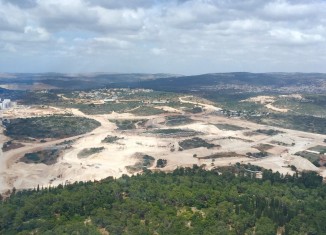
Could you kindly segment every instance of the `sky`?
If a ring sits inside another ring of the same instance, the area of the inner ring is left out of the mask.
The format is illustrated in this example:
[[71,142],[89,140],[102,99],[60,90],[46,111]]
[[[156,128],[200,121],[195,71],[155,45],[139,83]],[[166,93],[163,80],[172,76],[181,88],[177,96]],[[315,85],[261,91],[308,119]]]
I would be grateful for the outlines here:
[[178,0],[0,0],[0,72],[51,72],[74,73],[109,72],[124,73],[152,73],[195,74],[242,71],[251,72],[326,72],[326,0]]

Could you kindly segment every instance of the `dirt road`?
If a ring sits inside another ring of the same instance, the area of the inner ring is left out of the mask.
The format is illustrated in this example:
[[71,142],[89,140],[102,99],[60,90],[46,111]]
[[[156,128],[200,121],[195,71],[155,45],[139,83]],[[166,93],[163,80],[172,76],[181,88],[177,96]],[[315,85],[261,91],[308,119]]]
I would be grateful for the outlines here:
[[212,105],[198,102],[190,101],[184,99],[194,97],[192,96],[185,96],[183,97],[179,97],[179,101],[182,103],[186,103],[193,104],[200,106],[203,106],[204,107],[206,111],[218,111],[222,109],[217,107],[216,107]]

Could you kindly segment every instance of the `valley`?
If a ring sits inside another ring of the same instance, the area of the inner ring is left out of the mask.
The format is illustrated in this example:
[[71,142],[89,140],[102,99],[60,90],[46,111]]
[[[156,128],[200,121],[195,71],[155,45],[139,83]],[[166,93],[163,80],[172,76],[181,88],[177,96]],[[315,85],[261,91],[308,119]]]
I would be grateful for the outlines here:
[[[197,96],[138,89],[118,89],[113,89],[70,92],[64,95],[58,93],[56,103],[47,102],[42,105],[22,105],[2,111],[3,118],[7,123],[7,131],[0,135],[1,143],[10,143],[13,148],[2,153],[0,178],[1,182],[0,192],[5,194],[14,189],[25,189],[63,185],[81,181],[100,180],[110,176],[117,177],[139,173],[146,169],[157,171],[171,172],[180,167],[200,166],[208,170],[238,164],[251,164],[278,172],[283,175],[306,171],[314,171],[326,178],[325,157],[317,152],[318,167],[307,159],[297,154],[318,145],[324,145],[325,135],[288,129],[256,123],[238,116],[221,115],[221,108],[215,103]],[[30,125],[28,121],[24,121],[21,128],[17,130],[20,135],[8,136],[10,126],[17,118],[37,122],[40,127],[46,119],[46,125],[58,126],[55,122],[60,121],[60,125],[65,131],[61,134],[60,130],[45,132],[40,129],[35,135],[30,131],[23,132],[25,125]],[[141,163],[145,155],[155,160],[149,164]],[[84,127],[87,123],[99,123],[89,129]],[[163,160],[167,163],[161,168],[157,163]],[[82,128],[84,132],[74,132]],[[258,171],[255,177],[261,177]]]

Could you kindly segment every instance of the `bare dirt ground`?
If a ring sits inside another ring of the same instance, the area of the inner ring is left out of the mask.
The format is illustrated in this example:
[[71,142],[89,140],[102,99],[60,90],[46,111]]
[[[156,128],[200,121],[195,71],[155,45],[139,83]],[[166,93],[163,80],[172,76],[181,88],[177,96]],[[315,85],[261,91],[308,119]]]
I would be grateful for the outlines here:
[[275,97],[271,96],[257,96],[255,97],[251,97],[245,100],[240,101],[243,102],[253,102],[262,104],[266,104],[275,102]]
[[[257,97],[252,97],[248,99],[240,101],[243,102],[250,102],[259,103],[265,105],[265,107],[271,110],[278,112],[288,112],[289,110],[290,109],[279,108],[274,106],[273,104],[276,100],[276,98],[272,96],[255,96]],[[282,97],[288,97],[297,98],[300,96],[296,94],[292,94],[294,95],[289,95],[285,96],[285,95]]]
[[183,103],[187,103],[194,104],[199,106],[203,106],[206,111],[218,111],[222,109],[220,108],[219,108],[211,104],[199,102],[186,100],[188,99],[186,98],[191,98],[194,96],[185,96],[183,97],[179,97],[179,101]]
[[54,107],[44,106],[20,106],[13,109],[4,110],[3,113],[3,117],[6,118],[10,119],[20,117],[26,118],[31,117],[45,116],[52,115],[68,114],[72,112],[71,111],[67,109],[62,109]]
[[281,112],[288,112],[289,110],[290,109],[278,108],[274,106],[270,103],[268,104],[266,104],[265,107],[268,107],[266,108],[270,109],[274,111]]
[[[100,122],[101,126],[89,133],[74,137],[56,140],[51,140],[45,143],[24,143],[26,146],[3,153],[0,149],[0,194],[14,188],[20,189],[62,184],[78,181],[99,180],[109,176],[119,177],[123,174],[129,174],[125,166],[134,165],[137,159],[131,157],[136,153],[148,154],[156,159],[167,159],[167,166],[160,170],[169,171],[181,166],[188,166],[205,164],[207,169],[219,166],[225,166],[237,163],[249,163],[279,172],[283,174],[293,174],[289,166],[294,165],[300,170],[310,170],[317,171],[326,177],[326,169],[318,168],[306,159],[293,154],[319,144],[323,146],[324,135],[303,132],[278,128],[272,128],[284,132],[273,136],[261,134],[246,137],[245,132],[261,129],[271,129],[271,127],[261,125],[238,119],[230,119],[209,113],[220,109],[210,104],[201,103],[196,105],[202,105],[206,111],[199,114],[188,114],[195,122],[184,125],[169,127],[164,125],[165,117],[182,111],[174,109],[165,108],[169,113],[151,116],[138,116],[128,113],[119,114],[114,112],[103,115],[87,115],[76,109],[67,109],[34,107],[30,109],[17,109],[5,112],[4,117],[26,117],[44,115],[51,113],[70,113],[74,115],[95,119]],[[208,149],[203,147],[184,150],[180,150],[178,142],[193,137],[163,137],[159,135],[144,135],[153,126],[157,128],[173,128],[191,130],[201,133],[197,136],[209,142],[221,146]],[[55,145],[65,140],[74,140],[72,147],[65,150],[63,154],[54,165],[36,164],[28,164],[18,161],[26,152],[34,152]],[[147,123],[132,130],[118,130],[116,125],[108,119],[149,119]],[[269,144],[275,146],[267,150],[269,156],[259,159],[245,157],[248,152],[259,152],[254,146],[259,144]],[[84,158],[79,158],[78,153],[86,148],[99,148],[104,146],[104,150]],[[205,157],[222,152],[234,152],[244,157],[223,157],[214,159],[201,159]],[[244,130],[228,131],[219,129],[215,124],[230,124],[248,128]],[[121,138],[113,143],[103,143],[101,142],[108,135]],[[0,143],[7,141],[7,137],[3,135],[1,128],[0,133]],[[270,143],[274,141],[284,142],[289,146],[281,146]],[[186,97],[180,97],[181,102],[189,103]]]

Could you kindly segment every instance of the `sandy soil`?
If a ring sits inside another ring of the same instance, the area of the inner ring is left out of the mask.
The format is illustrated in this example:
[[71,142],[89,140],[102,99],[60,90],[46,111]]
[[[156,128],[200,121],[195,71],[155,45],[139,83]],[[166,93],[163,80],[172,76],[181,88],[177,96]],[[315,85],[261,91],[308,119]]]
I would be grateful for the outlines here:
[[204,103],[196,102],[187,100],[187,98],[190,98],[194,96],[185,96],[183,97],[179,97],[179,101],[183,103],[187,103],[194,104],[199,106],[203,106],[206,111],[218,111],[222,109],[220,108],[219,108],[213,105]]
[[20,117],[25,117],[23,118],[32,117],[42,116],[53,115],[67,114],[71,113],[70,110],[66,109],[60,109],[55,107],[47,106],[17,106],[17,107],[9,109],[3,111],[3,118],[8,118],[8,119]]
[[[242,102],[251,102],[263,104],[265,107],[271,110],[278,112],[288,112],[289,110],[290,109],[278,108],[273,105],[273,104],[276,100],[276,98],[272,96],[258,96],[254,97],[251,97],[247,99],[239,101]],[[295,94],[286,96],[287,97],[297,98],[299,96]]]
[[155,106],[155,108],[160,109],[162,109],[164,111],[174,113],[178,113],[183,114],[184,112],[175,108],[174,108],[167,106]]
[[[3,153],[0,149],[0,194],[14,187],[19,189],[62,184],[78,181],[97,180],[110,176],[119,177],[123,174],[129,174],[125,167],[135,163],[136,159],[132,156],[136,153],[148,154],[156,159],[168,159],[167,166],[161,170],[170,171],[180,166],[204,165],[209,169],[215,166],[226,166],[238,162],[255,164],[284,174],[292,172],[288,165],[295,165],[298,169],[320,171],[322,175],[326,176],[326,172],[317,168],[307,160],[293,154],[319,144],[323,146],[323,141],[326,137],[322,135],[278,128],[272,128],[285,132],[274,136],[260,135],[247,136],[243,133],[260,129],[270,129],[270,127],[253,123],[239,119],[232,119],[213,115],[208,111],[212,112],[220,108],[207,104],[201,104],[207,111],[203,113],[190,115],[195,122],[187,125],[177,126],[172,128],[189,129],[203,133],[199,137],[222,147],[209,149],[203,147],[199,148],[180,151],[178,142],[192,137],[169,138],[157,136],[148,136],[143,134],[148,127],[165,128],[164,123],[165,117],[181,110],[166,108],[170,113],[144,117],[126,113],[114,113],[103,115],[87,115],[76,109],[67,109],[49,108],[41,111],[34,107],[32,112],[17,109],[15,113],[16,117],[23,117],[42,114],[46,115],[48,112],[71,113],[75,115],[94,119],[100,122],[101,126],[89,133],[75,137],[57,140],[52,140],[45,143],[25,143],[24,147]],[[40,150],[69,139],[78,139],[72,144],[72,148],[66,150],[55,165],[35,164],[28,164],[17,161],[27,152],[32,152]],[[256,159],[245,157],[233,157],[213,159],[198,159],[219,152],[233,152],[245,156],[247,152],[259,152],[253,146],[260,144],[271,144],[272,141],[280,141],[290,146],[283,146],[273,145],[274,147],[268,150],[270,156],[260,159]],[[150,119],[144,128],[139,126],[137,130],[118,131],[115,124],[108,119]],[[104,147],[103,151],[85,158],[78,158],[78,154],[83,148]],[[225,131],[218,128],[213,124],[231,124],[249,128],[241,131]],[[108,135],[123,138],[114,143],[104,143],[100,142]],[[7,140],[0,130],[0,144]],[[180,97],[180,101],[187,103],[193,101],[187,101],[185,97]]]
[[289,110],[290,109],[286,109],[278,108],[274,106],[270,103],[268,104],[266,104],[265,107],[267,107],[269,109],[279,112],[288,112]]
[[2,192],[1,189],[5,188],[3,186],[6,184],[5,179],[3,174],[5,174],[6,168],[6,162],[4,156],[4,152],[3,154],[2,149],[3,143],[7,141],[7,139],[5,135],[4,137],[3,130],[3,129],[1,125],[0,126],[0,193]]
[[301,94],[291,94],[289,95],[280,95],[280,97],[287,98],[291,98],[300,100],[304,98],[303,97]]
[[271,96],[258,96],[254,97],[251,97],[247,99],[239,101],[242,102],[253,102],[263,104],[271,103],[275,102],[275,97]]

